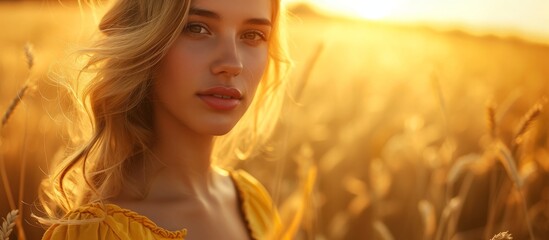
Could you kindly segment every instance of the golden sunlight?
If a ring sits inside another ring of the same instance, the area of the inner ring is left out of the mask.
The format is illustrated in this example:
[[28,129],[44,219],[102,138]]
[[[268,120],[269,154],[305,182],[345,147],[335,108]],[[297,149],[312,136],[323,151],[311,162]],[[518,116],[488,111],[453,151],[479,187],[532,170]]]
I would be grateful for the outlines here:
[[374,19],[374,20],[386,18],[392,15],[397,7],[404,5],[408,0],[378,1],[374,0],[366,1],[340,0],[342,1],[324,0],[317,0],[313,1],[310,1],[327,10],[333,11],[339,13],[360,17],[368,19]]
[[[268,210],[280,209],[280,229],[287,231],[286,237],[300,239],[395,239],[418,240],[451,239],[489,239],[493,236],[512,234],[514,239],[549,239],[549,49],[549,0],[280,0],[287,3],[290,14],[283,36],[288,38],[288,51],[295,65],[279,79],[285,88],[282,95],[267,93],[265,106],[250,110],[250,114],[269,114],[275,110],[271,101],[282,96],[282,111],[271,137],[262,142],[264,131],[234,144],[253,153],[249,159],[240,162],[238,149],[219,160],[228,169],[243,169],[258,179],[273,198]],[[78,67],[86,62],[72,63],[73,59],[86,60],[77,51],[94,43],[97,21],[105,9],[92,9],[82,0],[82,8],[72,0],[0,0],[0,124],[0,226],[14,226],[11,239],[41,239],[45,230],[31,214],[46,217],[38,192],[56,161],[79,149],[75,142],[91,139],[75,130],[88,119],[75,122],[83,110],[74,95],[101,65],[84,72],[85,79],[76,78]],[[64,186],[69,195],[80,186]],[[13,209],[19,209],[14,225],[6,219],[14,219]],[[208,77],[210,73],[205,67],[200,74]],[[224,57],[220,51],[211,61]],[[35,46],[33,51],[24,47],[29,43]],[[80,223],[98,223],[84,220]]]
[[448,1],[426,0],[365,0],[361,1],[353,0],[284,0],[288,3],[306,3],[316,6],[319,10],[335,14],[368,19],[394,22],[424,24],[454,28],[485,31],[507,35],[514,35],[541,38],[549,42],[549,29],[546,24],[549,20],[549,1],[532,0],[514,1],[486,0],[481,1],[475,0]]

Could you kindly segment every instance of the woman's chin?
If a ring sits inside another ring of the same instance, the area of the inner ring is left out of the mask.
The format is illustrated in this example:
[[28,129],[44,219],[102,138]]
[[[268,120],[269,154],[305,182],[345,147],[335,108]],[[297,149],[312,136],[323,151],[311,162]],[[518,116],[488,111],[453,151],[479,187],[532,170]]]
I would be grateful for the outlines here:
[[222,131],[211,134],[216,137],[220,137],[225,135],[230,132],[230,130],[228,131]]
[[210,126],[207,130],[208,134],[212,135],[213,136],[222,136],[227,134],[233,129],[235,125],[233,124],[229,124],[225,125],[216,125]]

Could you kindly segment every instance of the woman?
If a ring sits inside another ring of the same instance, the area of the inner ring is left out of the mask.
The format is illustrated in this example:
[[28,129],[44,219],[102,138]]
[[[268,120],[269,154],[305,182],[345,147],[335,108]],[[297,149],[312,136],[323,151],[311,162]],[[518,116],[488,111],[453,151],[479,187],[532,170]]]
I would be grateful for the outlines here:
[[[276,102],[280,100],[280,76],[287,68],[288,59],[282,44],[280,29],[281,13],[279,0],[119,0],[113,4],[100,23],[101,36],[93,47],[82,52],[90,58],[81,73],[93,73],[81,101],[89,108],[93,130],[90,138],[81,148],[58,165],[49,179],[44,180],[42,202],[50,217],[60,216],[46,232],[42,239],[271,239],[280,229],[280,222],[268,194],[258,181],[243,171],[224,170],[214,165],[231,152],[248,155],[272,129],[273,123],[265,120],[275,117]],[[222,156],[214,163],[215,156]],[[270,114],[263,117],[260,112]]]

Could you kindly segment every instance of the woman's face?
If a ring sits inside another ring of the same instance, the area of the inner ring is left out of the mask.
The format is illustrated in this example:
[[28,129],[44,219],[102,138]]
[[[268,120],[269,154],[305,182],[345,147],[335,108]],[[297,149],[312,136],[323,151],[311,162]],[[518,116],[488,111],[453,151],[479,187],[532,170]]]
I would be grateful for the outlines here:
[[268,61],[268,41],[271,29],[271,0],[192,0],[187,25],[165,56],[155,77],[153,89],[154,101],[154,118],[157,126],[176,126],[199,134],[222,135],[230,131],[243,115],[251,103]]

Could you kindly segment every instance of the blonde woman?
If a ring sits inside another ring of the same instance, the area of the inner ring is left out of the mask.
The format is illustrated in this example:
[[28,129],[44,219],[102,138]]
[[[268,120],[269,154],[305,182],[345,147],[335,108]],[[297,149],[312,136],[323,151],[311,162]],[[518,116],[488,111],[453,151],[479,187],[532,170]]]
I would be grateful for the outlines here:
[[267,239],[281,229],[278,216],[267,192],[259,182],[242,170],[229,170],[216,167],[233,153],[244,157],[258,147],[272,129],[280,96],[281,76],[287,69],[288,60],[280,32],[281,12],[279,0],[120,0],[113,3],[100,22],[101,35],[95,44],[81,53],[89,58],[81,74],[93,74],[80,101],[88,108],[93,131],[87,142],[58,164],[49,178],[43,181],[41,201],[50,217],[44,222],[52,223],[42,239]]

